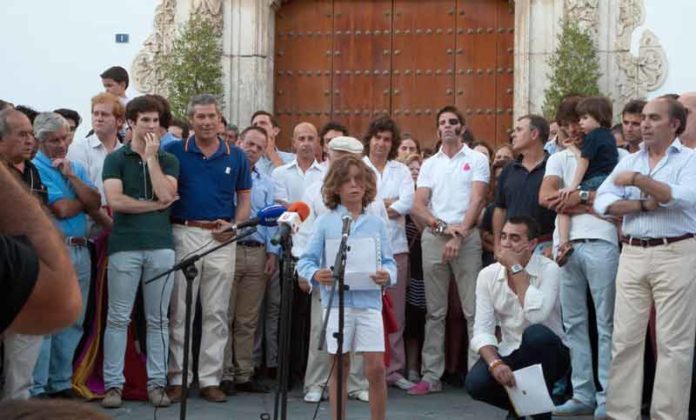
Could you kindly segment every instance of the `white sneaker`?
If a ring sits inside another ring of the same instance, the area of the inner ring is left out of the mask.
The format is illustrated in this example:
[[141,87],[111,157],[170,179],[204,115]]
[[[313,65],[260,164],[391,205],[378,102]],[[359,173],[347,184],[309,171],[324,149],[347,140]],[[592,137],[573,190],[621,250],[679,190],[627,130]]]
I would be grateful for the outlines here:
[[352,399],[354,399],[362,402],[369,403],[369,392],[366,390],[362,390],[353,393],[348,396]]
[[407,391],[415,385],[415,383],[408,380],[408,379],[401,377],[396,381],[391,384],[391,385],[399,388],[403,390]]
[[415,384],[421,380],[421,378],[419,374],[416,370],[409,370],[407,379]]
[[304,401],[308,403],[315,403],[319,402],[322,398],[322,391],[320,390],[311,390],[305,394],[304,397]]

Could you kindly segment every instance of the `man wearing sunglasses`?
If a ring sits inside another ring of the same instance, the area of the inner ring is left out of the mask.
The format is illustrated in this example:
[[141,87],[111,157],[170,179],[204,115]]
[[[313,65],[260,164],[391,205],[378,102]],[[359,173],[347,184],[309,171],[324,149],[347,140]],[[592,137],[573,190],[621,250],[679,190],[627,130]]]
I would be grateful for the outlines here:
[[[476,278],[481,267],[481,240],[475,226],[488,186],[490,172],[488,160],[483,154],[474,151],[462,142],[461,133],[465,130],[464,119],[455,106],[446,106],[439,111],[436,118],[437,135],[442,144],[440,150],[423,164],[417,183],[417,188],[412,213],[426,228],[422,235],[423,265],[427,311],[424,343],[422,353],[422,380],[407,392],[412,395],[421,395],[442,390],[440,380],[445,368],[444,350],[445,320],[447,312],[449,283],[452,276],[456,279],[462,308],[467,321],[469,337],[473,336]],[[469,350],[469,368],[478,360],[476,353]]]

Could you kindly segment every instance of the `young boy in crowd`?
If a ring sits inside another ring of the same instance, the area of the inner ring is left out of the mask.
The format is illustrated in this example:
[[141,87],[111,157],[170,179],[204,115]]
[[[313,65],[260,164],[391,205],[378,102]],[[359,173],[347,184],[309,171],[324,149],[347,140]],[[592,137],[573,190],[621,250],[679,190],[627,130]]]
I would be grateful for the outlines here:
[[[581,129],[585,135],[579,150],[574,146],[569,147],[575,152],[578,162],[572,183],[567,187],[558,191],[565,197],[578,188],[583,191],[595,191],[612,171],[618,162],[618,153],[615,138],[610,130],[612,118],[612,106],[608,98],[599,96],[585,98],[578,103],[576,110],[580,118],[579,122]],[[569,215],[559,214],[558,222],[559,240],[559,245],[556,257],[556,261],[559,266],[563,266],[573,251],[573,247],[569,239],[571,223]]]
[[[352,219],[350,230],[350,238],[371,238],[375,240],[378,260],[382,263],[371,278],[380,287],[391,285],[396,281],[396,264],[392,254],[386,223],[379,217],[365,213],[365,207],[375,199],[377,190],[375,176],[372,170],[356,156],[347,155],[332,163],[326,176],[323,191],[323,201],[330,211],[316,219],[314,232],[297,266],[300,278],[311,279],[311,285],[321,287],[321,303],[330,316],[327,331],[327,349],[336,364],[337,342],[333,334],[338,331],[338,299],[335,295],[331,308],[327,308],[333,280],[331,266],[336,255],[325,255],[325,245],[328,240],[340,240],[342,233],[342,217],[349,215]],[[346,353],[363,352],[365,374],[369,383],[369,400],[372,420],[385,420],[387,396],[384,357],[385,343],[382,316],[382,289],[378,287],[364,290],[350,288],[345,293],[345,318],[343,337],[344,368],[342,396],[337,395],[337,375],[334,367],[330,379],[330,396],[333,420],[337,418],[337,398],[342,398],[344,412],[347,396],[347,382],[350,360]]]

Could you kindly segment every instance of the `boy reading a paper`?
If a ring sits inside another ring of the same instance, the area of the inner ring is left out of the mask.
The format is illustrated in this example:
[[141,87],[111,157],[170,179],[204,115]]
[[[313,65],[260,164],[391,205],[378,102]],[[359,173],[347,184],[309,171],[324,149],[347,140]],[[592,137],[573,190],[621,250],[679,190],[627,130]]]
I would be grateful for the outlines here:
[[[321,288],[321,301],[324,306],[328,304],[333,280],[330,265],[335,261],[335,255],[327,255],[326,249],[329,242],[340,241],[342,230],[342,216],[349,215],[352,219],[349,237],[364,244],[366,240],[373,243],[378,263],[372,268],[372,274],[365,274],[379,287],[368,287],[360,282],[345,291],[345,314],[343,337],[343,353],[358,352],[363,353],[365,373],[369,383],[369,400],[372,420],[384,420],[386,413],[386,390],[384,355],[385,346],[382,313],[381,287],[393,285],[396,279],[396,265],[393,257],[386,225],[383,219],[365,213],[365,208],[376,197],[376,183],[374,174],[358,157],[349,155],[340,158],[332,164],[326,176],[322,192],[324,202],[331,211],[316,219],[314,233],[296,267],[300,278],[311,279],[312,286]],[[328,351],[336,361],[337,343],[334,334],[338,328],[338,299],[335,295],[331,308],[325,308],[329,313],[329,320],[326,334]],[[332,418],[337,418],[336,398],[342,398],[345,411],[347,373],[343,378],[343,396],[336,395],[337,382],[335,365],[330,380],[330,397],[332,408]],[[350,266],[360,265],[361,261],[351,261],[351,250],[347,257],[347,271]],[[350,357],[344,357],[344,373],[349,372]]]
[[[518,404],[511,404],[505,389],[524,385],[516,383],[514,371],[540,363],[544,377],[538,381],[549,389],[569,370],[569,349],[563,342],[564,336],[561,319],[559,293],[560,269],[552,260],[533,252],[537,244],[538,228],[535,221],[527,217],[512,217],[503,226],[496,255],[497,262],[486,267],[479,274],[476,286],[476,306],[474,332],[470,345],[481,357],[470,370],[466,378],[466,388],[469,395],[473,398],[510,411],[508,418],[517,418],[516,414],[529,414],[535,419],[551,419],[551,412],[554,407],[550,398],[546,398],[548,405],[541,401],[521,401],[527,407],[542,407],[542,411],[522,413]],[[501,341],[497,339],[495,334],[496,324],[501,327]]]

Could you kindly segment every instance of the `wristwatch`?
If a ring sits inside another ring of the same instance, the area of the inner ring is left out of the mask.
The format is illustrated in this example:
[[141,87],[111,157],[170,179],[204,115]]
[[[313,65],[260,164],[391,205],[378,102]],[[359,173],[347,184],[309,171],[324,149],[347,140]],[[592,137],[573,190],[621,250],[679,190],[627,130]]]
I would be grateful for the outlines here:
[[580,190],[579,193],[580,203],[584,205],[588,204],[588,203],[590,196],[590,192],[586,190]]
[[524,267],[522,265],[518,264],[515,264],[510,267],[510,273],[513,275],[517,274],[523,271],[524,271]]
[[438,235],[444,235],[447,228],[447,223],[440,219],[437,219],[431,226],[431,227],[433,234]]

